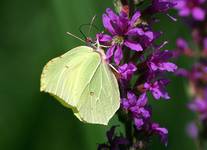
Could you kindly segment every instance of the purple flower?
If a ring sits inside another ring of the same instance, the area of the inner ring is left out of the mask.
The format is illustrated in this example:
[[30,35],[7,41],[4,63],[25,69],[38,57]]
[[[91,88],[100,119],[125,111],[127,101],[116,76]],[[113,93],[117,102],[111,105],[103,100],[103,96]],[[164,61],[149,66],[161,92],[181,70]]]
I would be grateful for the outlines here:
[[137,129],[140,130],[144,124],[144,120],[140,118],[134,118],[134,122]]
[[153,33],[149,31],[145,33],[142,28],[140,28],[136,27],[136,22],[140,19],[141,13],[138,11],[133,15],[131,19],[129,19],[126,13],[122,12],[118,15],[114,13],[111,9],[107,8],[105,14],[103,14],[103,24],[104,26],[111,35],[104,34],[100,34],[98,35],[99,41],[105,45],[107,45],[110,47],[107,51],[106,55],[109,60],[112,56],[114,56],[114,60],[117,65],[119,64],[123,57],[122,47],[123,49],[124,45],[132,50],[139,52],[139,51],[143,51],[143,46],[139,43],[141,37],[142,38],[153,39]]
[[170,0],[153,0],[152,3],[153,4],[149,7],[150,13],[166,12],[170,9],[174,7],[176,4],[177,3],[174,3]]
[[123,108],[128,111],[131,112],[132,116],[134,120],[135,126],[136,126],[138,130],[139,129],[144,125],[144,120],[145,120],[151,117],[150,110],[148,109],[147,102],[148,102],[146,93],[144,93],[137,98],[137,97],[134,93],[130,92],[127,93],[127,98],[123,98],[121,103]]
[[108,143],[104,144],[100,144],[98,147],[98,150],[104,150],[108,149],[113,150],[120,150],[120,146],[123,145],[127,145],[129,143],[127,139],[121,136],[116,136],[115,133],[116,126],[112,126],[110,130],[108,132],[107,130],[107,135]]
[[183,49],[188,49],[189,48],[188,45],[187,41],[182,38],[178,38],[176,42],[178,48]]
[[174,56],[177,57],[183,54],[187,56],[192,56],[193,54],[192,50],[190,49],[188,44],[187,41],[182,38],[178,38],[176,42],[177,48],[175,52],[174,50]]
[[183,77],[187,77],[188,78],[189,77],[189,73],[186,69],[180,68],[176,70],[175,75]]
[[199,98],[197,98],[194,100],[188,105],[191,110],[197,113],[199,113],[201,121],[202,120],[203,120],[207,119],[207,96],[205,99]]
[[193,139],[196,139],[197,138],[199,133],[197,132],[199,132],[198,129],[198,128],[194,122],[192,122],[188,124],[187,129],[187,133],[189,136],[190,137]]
[[150,91],[155,99],[157,99],[157,100],[161,98],[167,99],[171,99],[170,98],[168,94],[165,89],[165,87],[169,82],[169,80],[161,79],[163,80],[158,80],[153,83],[148,83],[148,82],[144,84],[144,87],[145,89]]
[[161,140],[167,147],[168,141],[168,130],[166,128],[162,128],[158,125],[160,124],[154,123],[152,125],[152,130],[154,133],[159,135],[161,139]]
[[174,63],[168,62],[168,59],[172,57],[173,56],[172,52],[168,51],[169,50],[166,50],[162,51],[158,51],[151,55],[151,57],[149,59],[148,64],[149,68],[153,71],[158,71],[156,70],[163,71],[174,72],[177,68],[177,67]]
[[119,66],[118,70],[121,75],[121,78],[126,80],[130,80],[132,76],[137,69],[135,65],[132,63],[128,63],[130,64],[125,64],[121,66]]
[[191,15],[192,15],[195,20],[202,21],[205,19],[206,14],[205,9],[204,9],[201,7],[202,5],[205,1],[206,0],[176,0],[177,5],[174,7],[179,10],[179,15],[185,17]]

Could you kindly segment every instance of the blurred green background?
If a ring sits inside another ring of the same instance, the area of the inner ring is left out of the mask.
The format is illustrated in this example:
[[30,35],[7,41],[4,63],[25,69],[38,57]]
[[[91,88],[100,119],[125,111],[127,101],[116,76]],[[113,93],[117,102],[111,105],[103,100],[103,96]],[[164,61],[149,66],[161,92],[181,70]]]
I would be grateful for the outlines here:
[[[81,150],[96,150],[97,144],[105,141],[105,132],[109,127],[84,124],[76,119],[70,110],[65,108],[47,94],[39,93],[39,85],[40,75],[43,67],[47,61],[81,44],[79,41],[68,36],[65,34],[68,30],[76,35],[81,36],[78,29],[81,24],[89,23],[92,17],[97,14],[96,24],[100,26],[101,22],[101,15],[107,7],[113,7],[110,0],[101,1],[93,0],[1,0],[0,5],[0,69],[1,67],[0,77],[0,150]],[[186,108],[187,97],[184,88],[184,81],[173,76],[173,81],[169,87],[169,91],[172,97],[170,101],[151,101],[154,109],[154,119],[162,125],[169,129],[169,145],[166,149],[157,139],[153,144],[151,149],[156,150],[195,150],[194,142],[188,138],[185,133],[185,127],[188,121],[193,118],[192,114]],[[180,36],[189,37],[189,31],[179,22],[174,22],[165,16],[162,16],[162,20],[156,28],[161,28],[165,33],[162,39],[168,39],[170,43],[168,48],[173,49],[176,37]],[[179,62],[182,66],[188,65],[188,61]],[[115,117],[109,124],[118,124]]]

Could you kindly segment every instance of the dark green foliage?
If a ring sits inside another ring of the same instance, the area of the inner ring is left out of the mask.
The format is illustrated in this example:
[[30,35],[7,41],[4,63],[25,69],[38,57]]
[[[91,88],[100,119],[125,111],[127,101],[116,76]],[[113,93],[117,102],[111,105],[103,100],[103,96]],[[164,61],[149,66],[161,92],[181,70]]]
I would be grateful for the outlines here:
[[[77,40],[65,35],[68,30],[76,35],[81,36],[78,29],[81,24],[89,23],[92,17],[96,14],[98,15],[96,23],[101,29],[101,15],[107,7],[112,7],[112,1],[106,0],[43,0],[1,0],[0,9],[0,16],[1,20],[0,27],[0,69],[1,67],[0,77],[0,149],[5,150],[93,150],[96,148],[98,143],[104,142],[105,132],[107,127],[84,124],[74,117],[71,111],[65,108],[46,94],[39,92],[39,81],[42,68],[45,63],[50,59],[61,54],[74,47],[82,44]],[[155,116],[154,117],[159,123],[169,129],[169,145],[168,150],[194,150],[194,143],[185,135],[185,126],[188,120],[192,119],[190,112],[186,108],[186,103],[187,99],[183,80],[174,77],[170,89],[172,100],[166,103],[164,101],[156,102],[153,107]],[[166,16],[161,25],[164,29],[165,35],[169,40],[172,49],[175,42],[175,38],[182,34],[188,37],[188,32],[179,22],[175,23],[170,22]],[[162,150],[167,149],[158,142],[153,145],[151,150]],[[116,125],[116,118],[110,123]],[[188,62],[181,62],[183,64],[187,66]]]

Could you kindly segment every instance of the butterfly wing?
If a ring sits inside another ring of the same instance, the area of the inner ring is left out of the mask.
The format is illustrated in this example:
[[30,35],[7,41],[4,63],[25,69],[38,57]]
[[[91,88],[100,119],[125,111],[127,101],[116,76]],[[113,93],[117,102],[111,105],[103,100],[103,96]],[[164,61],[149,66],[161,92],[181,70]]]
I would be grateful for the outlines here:
[[76,116],[82,121],[90,123],[103,124],[107,124],[111,117],[112,117],[119,107],[120,103],[118,84],[116,79],[106,63],[102,61],[100,55],[91,48],[85,46],[81,46],[71,50],[65,54],[59,57],[52,60],[44,67],[43,72],[41,76],[41,91],[49,93],[57,98],[61,103],[67,107],[71,108]]
[[77,104],[79,100],[81,93],[87,85],[93,76],[93,75],[101,62],[100,58],[99,57],[96,53],[94,53],[92,48],[82,46],[73,49],[69,51],[63,55],[54,59],[53,59],[47,63],[43,70],[41,77],[41,91],[47,92],[53,95],[59,99],[63,104],[69,107],[76,107]]
[[80,100],[80,101],[77,106],[78,114],[81,119],[86,122],[91,123],[104,124],[106,125],[113,116],[120,106],[120,97],[118,85],[117,81],[114,75],[111,71],[107,64],[103,61],[99,66],[90,83],[85,89],[82,94]]

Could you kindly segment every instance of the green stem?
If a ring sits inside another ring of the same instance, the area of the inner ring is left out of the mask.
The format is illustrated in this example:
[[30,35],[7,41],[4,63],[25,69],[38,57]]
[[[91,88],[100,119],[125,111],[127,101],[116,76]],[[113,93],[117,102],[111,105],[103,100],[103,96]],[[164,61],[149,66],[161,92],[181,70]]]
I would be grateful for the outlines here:
[[201,148],[200,141],[201,140],[195,140],[196,148],[198,150],[203,150]]
[[135,9],[135,5],[134,0],[129,0],[129,15],[130,17],[133,16]]
[[133,140],[132,131],[132,121],[130,120],[131,121],[126,121],[125,124],[125,128],[126,136],[129,140],[131,144],[133,144]]

